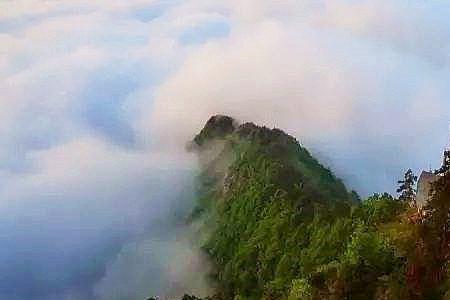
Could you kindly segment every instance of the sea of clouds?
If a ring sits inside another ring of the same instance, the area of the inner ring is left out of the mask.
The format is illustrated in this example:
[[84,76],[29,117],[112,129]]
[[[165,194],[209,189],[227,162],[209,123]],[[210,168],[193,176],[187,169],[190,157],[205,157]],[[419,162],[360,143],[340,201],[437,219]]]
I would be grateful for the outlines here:
[[187,241],[183,218],[193,202],[192,180],[196,169],[195,159],[184,152],[184,145],[199,130],[210,115],[220,113],[284,129],[296,137],[350,186],[365,196],[376,191],[394,191],[396,182],[407,168],[418,171],[439,165],[441,151],[448,144],[450,115],[450,5],[447,1],[369,0],[204,1],[100,0],[2,0],[0,4],[0,300],[96,300],[143,299],[151,295],[175,296],[185,292],[203,294],[209,291],[203,275],[205,260]]

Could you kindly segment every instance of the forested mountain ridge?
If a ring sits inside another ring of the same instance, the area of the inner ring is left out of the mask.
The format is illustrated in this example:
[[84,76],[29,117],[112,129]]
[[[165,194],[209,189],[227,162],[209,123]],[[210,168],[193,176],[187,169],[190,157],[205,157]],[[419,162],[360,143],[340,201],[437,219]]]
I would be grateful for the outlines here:
[[400,195],[398,199],[388,194],[376,194],[361,202],[356,192],[349,192],[341,181],[315,159],[297,140],[280,130],[258,126],[252,123],[238,124],[232,117],[212,116],[188,148],[199,156],[201,171],[198,177],[198,202],[188,221],[198,229],[200,247],[208,254],[215,266],[210,278],[216,292],[213,299],[281,299],[294,300],[323,299],[443,299],[448,291],[449,230],[450,184],[449,166],[450,154],[447,150],[442,168],[436,171],[440,179],[434,186],[430,202],[422,209],[416,208],[413,188],[416,178],[409,170],[399,190]]

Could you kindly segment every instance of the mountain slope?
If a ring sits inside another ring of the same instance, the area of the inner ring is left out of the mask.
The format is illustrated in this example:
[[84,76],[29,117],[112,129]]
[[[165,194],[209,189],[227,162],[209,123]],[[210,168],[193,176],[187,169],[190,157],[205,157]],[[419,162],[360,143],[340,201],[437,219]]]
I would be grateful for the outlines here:
[[[341,181],[315,159],[292,137],[278,129],[270,129],[250,123],[239,125],[231,118],[224,116],[213,116],[195,138],[190,148],[198,153],[202,168],[199,178],[199,200],[190,220],[201,222],[202,245],[217,266],[213,279],[218,285],[218,297],[228,299],[239,297],[258,299],[262,298],[273,299],[307,295],[315,285],[322,296],[348,292],[338,291],[339,287],[328,287],[323,272],[337,272],[337,265],[348,247],[357,226],[351,216],[352,207],[358,202],[356,193],[349,193]],[[370,249],[375,259],[384,257],[377,262],[371,261],[379,270],[352,286],[354,296],[367,294],[370,284],[396,264],[392,250],[374,235],[364,236],[365,232],[360,232],[363,237],[372,241],[374,248]]]
[[[215,294],[204,300],[237,300],[246,299],[303,300],[336,299],[413,300],[450,299],[450,242],[450,194],[450,150],[444,152],[443,166],[435,171],[438,180],[432,186],[427,205],[419,209],[415,204],[415,197],[409,200],[395,198],[388,194],[375,194],[361,202],[356,192],[348,192],[342,182],[316,160],[292,137],[278,129],[270,129],[250,123],[238,124],[233,118],[218,115],[210,118],[205,126],[189,145],[188,149],[197,153],[201,170],[197,179],[197,204],[188,219],[190,226],[198,235],[197,241],[215,265],[210,275]],[[203,300],[195,296],[185,295],[181,300]],[[414,196],[413,185],[407,187]],[[411,175],[409,170],[404,178]]]

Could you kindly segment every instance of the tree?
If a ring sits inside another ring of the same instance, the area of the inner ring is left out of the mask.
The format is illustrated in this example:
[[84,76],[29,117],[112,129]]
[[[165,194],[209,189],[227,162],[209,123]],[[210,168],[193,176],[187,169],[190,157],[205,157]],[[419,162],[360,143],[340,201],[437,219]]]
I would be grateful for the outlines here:
[[412,291],[415,296],[421,299],[441,299],[443,291],[438,288],[446,281],[450,258],[450,151],[444,151],[444,159],[441,168],[435,171],[437,179],[432,185],[432,190],[430,195],[430,199],[424,208],[423,219],[418,224],[418,239],[416,243],[416,248],[409,260],[407,276]]
[[375,226],[380,224],[385,223],[391,222],[400,216],[404,212],[407,207],[406,203],[395,200],[390,194],[386,193],[381,194],[375,193],[375,194],[366,199],[354,212],[354,216],[358,218],[367,224]]
[[438,179],[433,183],[430,201],[426,207],[425,207],[427,219],[425,224],[434,235],[435,237],[433,249],[434,251],[434,264],[436,268],[433,279],[441,282],[447,271],[448,265],[450,258],[450,151],[444,151],[444,158],[442,167],[434,172],[438,175]]
[[407,202],[411,204],[415,203],[416,191],[414,187],[417,180],[417,176],[415,176],[411,169],[407,169],[409,170],[405,173],[403,180],[398,181],[399,187],[396,192],[400,194],[399,199],[400,200]]
[[443,162],[441,168],[435,171],[435,174],[440,175],[445,175],[445,174],[450,172],[450,150],[445,150],[444,153]]

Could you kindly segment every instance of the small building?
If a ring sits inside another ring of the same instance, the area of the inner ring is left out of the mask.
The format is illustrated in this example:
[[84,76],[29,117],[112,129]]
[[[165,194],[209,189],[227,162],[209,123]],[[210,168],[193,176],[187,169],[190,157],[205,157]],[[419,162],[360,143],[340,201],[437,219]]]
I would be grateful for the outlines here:
[[416,199],[417,207],[422,209],[424,205],[425,206],[429,199],[431,195],[432,184],[438,179],[438,176],[431,172],[423,171],[420,176],[417,185],[417,192]]

